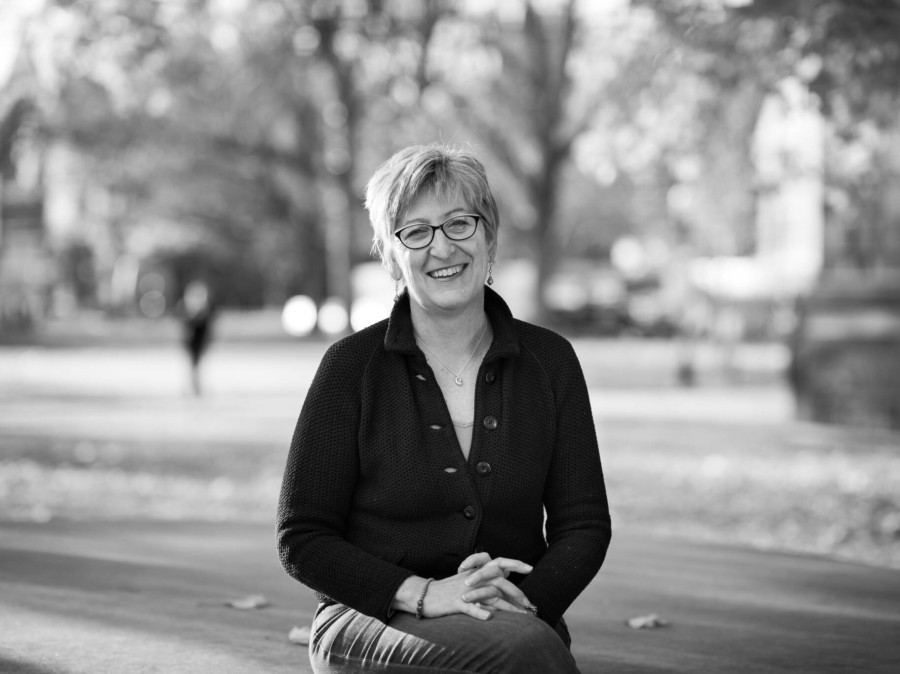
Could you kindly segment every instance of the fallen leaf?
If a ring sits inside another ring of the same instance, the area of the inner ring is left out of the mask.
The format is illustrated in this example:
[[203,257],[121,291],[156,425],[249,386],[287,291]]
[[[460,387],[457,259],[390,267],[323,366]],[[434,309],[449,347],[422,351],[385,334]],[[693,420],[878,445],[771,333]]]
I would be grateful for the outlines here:
[[640,616],[632,618],[626,621],[626,624],[633,629],[653,629],[668,626],[669,622],[661,619],[657,614],[647,614],[649,615]]
[[242,598],[228,601],[226,605],[232,608],[244,610],[260,609],[268,606],[269,602],[263,595],[248,595]]
[[291,643],[299,645],[308,645],[311,634],[311,628],[308,626],[301,627],[295,626],[289,632],[288,638]]

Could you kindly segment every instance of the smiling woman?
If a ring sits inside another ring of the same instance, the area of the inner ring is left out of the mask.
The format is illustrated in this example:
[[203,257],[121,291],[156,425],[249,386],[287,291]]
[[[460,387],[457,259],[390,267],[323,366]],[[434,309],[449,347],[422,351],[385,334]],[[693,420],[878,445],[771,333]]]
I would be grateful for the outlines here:
[[466,151],[438,145],[403,149],[378,169],[367,187],[366,202],[374,232],[374,250],[400,289],[390,317],[332,345],[322,360],[297,422],[282,485],[278,515],[279,549],[286,571],[315,591],[320,601],[310,640],[310,658],[315,672],[578,672],[563,614],[601,568],[611,536],[609,511],[588,395],[581,367],[569,342],[553,332],[514,319],[504,301],[488,287],[497,246],[498,212],[482,164]]

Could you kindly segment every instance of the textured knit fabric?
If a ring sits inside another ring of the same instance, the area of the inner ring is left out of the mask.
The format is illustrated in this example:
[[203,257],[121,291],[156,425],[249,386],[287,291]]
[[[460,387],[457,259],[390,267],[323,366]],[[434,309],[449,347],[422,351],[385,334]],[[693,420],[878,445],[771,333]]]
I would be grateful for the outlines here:
[[396,591],[408,576],[443,578],[454,575],[460,562],[475,551],[521,560],[535,567],[527,576],[510,576],[553,626],[600,569],[611,537],[610,517],[588,393],[579,362],[569,342],[552,331],[514,319],[500,296],[485,288],[485,309],[495,337],[480,367],[475,392],[475,425],[468,462],[462,453],[438,382],[413,336],[408,294],[397,301],[389,318],[341,340],[328,348],[306,396],[290,447],[278,509],[278,545],[282,563],[289,574],[315,591],[321,600],[340,603],[387,622]]

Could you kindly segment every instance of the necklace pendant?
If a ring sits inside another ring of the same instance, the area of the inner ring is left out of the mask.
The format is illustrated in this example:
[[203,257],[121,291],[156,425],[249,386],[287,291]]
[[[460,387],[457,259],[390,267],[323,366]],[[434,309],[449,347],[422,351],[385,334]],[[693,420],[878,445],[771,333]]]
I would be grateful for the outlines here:
[[454,382],[455,380],[456,385],[461,386],[463,385],[463,381],[460,376],[456,376]]

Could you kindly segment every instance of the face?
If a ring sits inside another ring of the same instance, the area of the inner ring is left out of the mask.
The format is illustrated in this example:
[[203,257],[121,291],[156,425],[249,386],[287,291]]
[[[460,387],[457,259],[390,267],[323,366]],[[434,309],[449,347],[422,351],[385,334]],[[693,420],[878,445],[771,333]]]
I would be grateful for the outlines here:
[[[436,230],[430,245],[416,250],[407,249],[394,235],[391,243],[393,252],[412,300],[427,310],[452,311],[462,309],[482,301],[489,261],[493,252],[487,243],[485,225],[481,220],[474,235],[464,241],[455,241],[447,238],[442,230]],[[455,214],[473,213],[459,197],[440,198],[430,191],[416,198],[395,226],[395,231],[413,224],[439,225]]]

